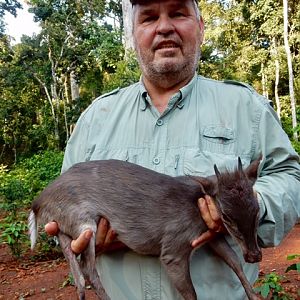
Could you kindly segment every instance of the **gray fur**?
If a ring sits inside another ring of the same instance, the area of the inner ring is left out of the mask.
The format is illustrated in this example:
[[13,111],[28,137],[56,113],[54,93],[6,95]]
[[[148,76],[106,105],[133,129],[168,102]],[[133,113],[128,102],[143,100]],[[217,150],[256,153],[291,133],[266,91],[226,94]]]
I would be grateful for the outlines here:
[[[109,221],[112,228],[118,235],[118,239],[134,251],[141,254],[159,256],[161,261],[174,285],[185,300],[197,300],[196,294],[190,278],[189,267],[189,260],[193,249],[190,243],[208,228],[200,216],[197,204],[198,199],[208,193],[214,198],[228,232],[241,244],[245,259],[253,262],[261,260],[261,252],[258,246],[256,234],[259,209],[257,201],[254,196],[252,186],[256,179],[259,160],[253,162],[244,172],[240,167],[233,172],[220,173],[216,168],[217,176],[211,176],[206,178],[198,177],[173,177],[158,173],[131,163],[114,160],[90,161],[75,165],[49,185],[33,203],[29,219],[32,249],[35,243],[37,234],[36,221],[44,224],[54,220],[58,223],[60,230],[58,237],[64,254],[70,265],[77,287],[79,299],[84,299],[84,285],[82,275],[90,281],[100,299],[111,299],[105,292],[95,268],[95,234],[88,247],[82,254],[80,267],[70,248],[71,239],[76,239],[84,229],[89,228],[96,232],[98,222],[102,216]],[[234,270],[241,281],[249,298],[253,300],[257,298],[243,272],[235,252],[230,248],[223,235],[219,234],[214,241],[209,243],[213,252],[219,256]],[[247,212],[247,226],[244,217],[239,218],[240,212],[243,207]]]

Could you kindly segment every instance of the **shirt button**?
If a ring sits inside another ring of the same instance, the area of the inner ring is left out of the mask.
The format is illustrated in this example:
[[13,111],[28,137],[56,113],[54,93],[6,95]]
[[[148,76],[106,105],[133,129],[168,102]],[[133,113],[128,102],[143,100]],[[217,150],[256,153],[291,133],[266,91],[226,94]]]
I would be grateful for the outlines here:
[[153,160],[153,164],[157,165],[160,164],[160,159],[157,157],[156,156]]
[[158,119],[156,123],[157,126],[162,126],[164,123],[165,122],[161,119]]

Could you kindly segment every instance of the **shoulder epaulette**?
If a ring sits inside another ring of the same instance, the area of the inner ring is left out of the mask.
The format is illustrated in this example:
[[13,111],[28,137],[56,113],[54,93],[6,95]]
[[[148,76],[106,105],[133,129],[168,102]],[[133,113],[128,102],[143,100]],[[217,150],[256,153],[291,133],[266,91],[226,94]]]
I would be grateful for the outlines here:
[[252,93],[257,95],[259,99],[264,103],[262,104],[269,104],[272,108],[274,107],[273,102],[272,100],[268,99],[267,98],[263,96],[258,94],[252,86],[246,83],[233,80],[225,80],[222,82],[229,84],[231,84],[245,87],[252,92]]
[[116,94],[120,91],[120,87],[119,87],[115,89],[96,98],[95,100],[97,100],[107,97],[111,95]]
[[229,84],[241,86],[246,88],[252,92],[252,93],[255,92],[254,88],[250,85],[246,83],[238,81],[232,80],[224,80],[223,81],[225,84]]

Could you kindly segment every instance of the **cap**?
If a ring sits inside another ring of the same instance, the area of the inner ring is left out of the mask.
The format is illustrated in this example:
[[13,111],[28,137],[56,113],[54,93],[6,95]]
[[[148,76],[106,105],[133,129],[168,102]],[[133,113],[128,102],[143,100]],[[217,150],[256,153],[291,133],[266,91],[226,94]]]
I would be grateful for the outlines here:
[[[142,3],[146,3],[150,1],[144,0],[130,0],[130,1],[132,4],[133,5],[141,3],[142,5]],[[194,1],[198,3],[198,0],[194,0]]]

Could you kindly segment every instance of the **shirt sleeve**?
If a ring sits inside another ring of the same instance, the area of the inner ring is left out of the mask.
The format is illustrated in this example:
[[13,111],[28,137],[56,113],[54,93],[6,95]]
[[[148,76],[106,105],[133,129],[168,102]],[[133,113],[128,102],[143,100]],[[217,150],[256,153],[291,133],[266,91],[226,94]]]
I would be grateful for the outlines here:
[[261,210],[261,215],[258,233],[260,243],[262,247],[269,247],[278,245],[292,228],[300,217],[300,178],[299,157],[293,148],[286,134],[281,127],[280,123],[275,112],[270,108],[268,104],[265,104],[261,116],[257,133],[256,148],[256,153],[261,153],[263,157],[261,166],[260,175],[255,185],[255,189],[258,193],[258,198]]

